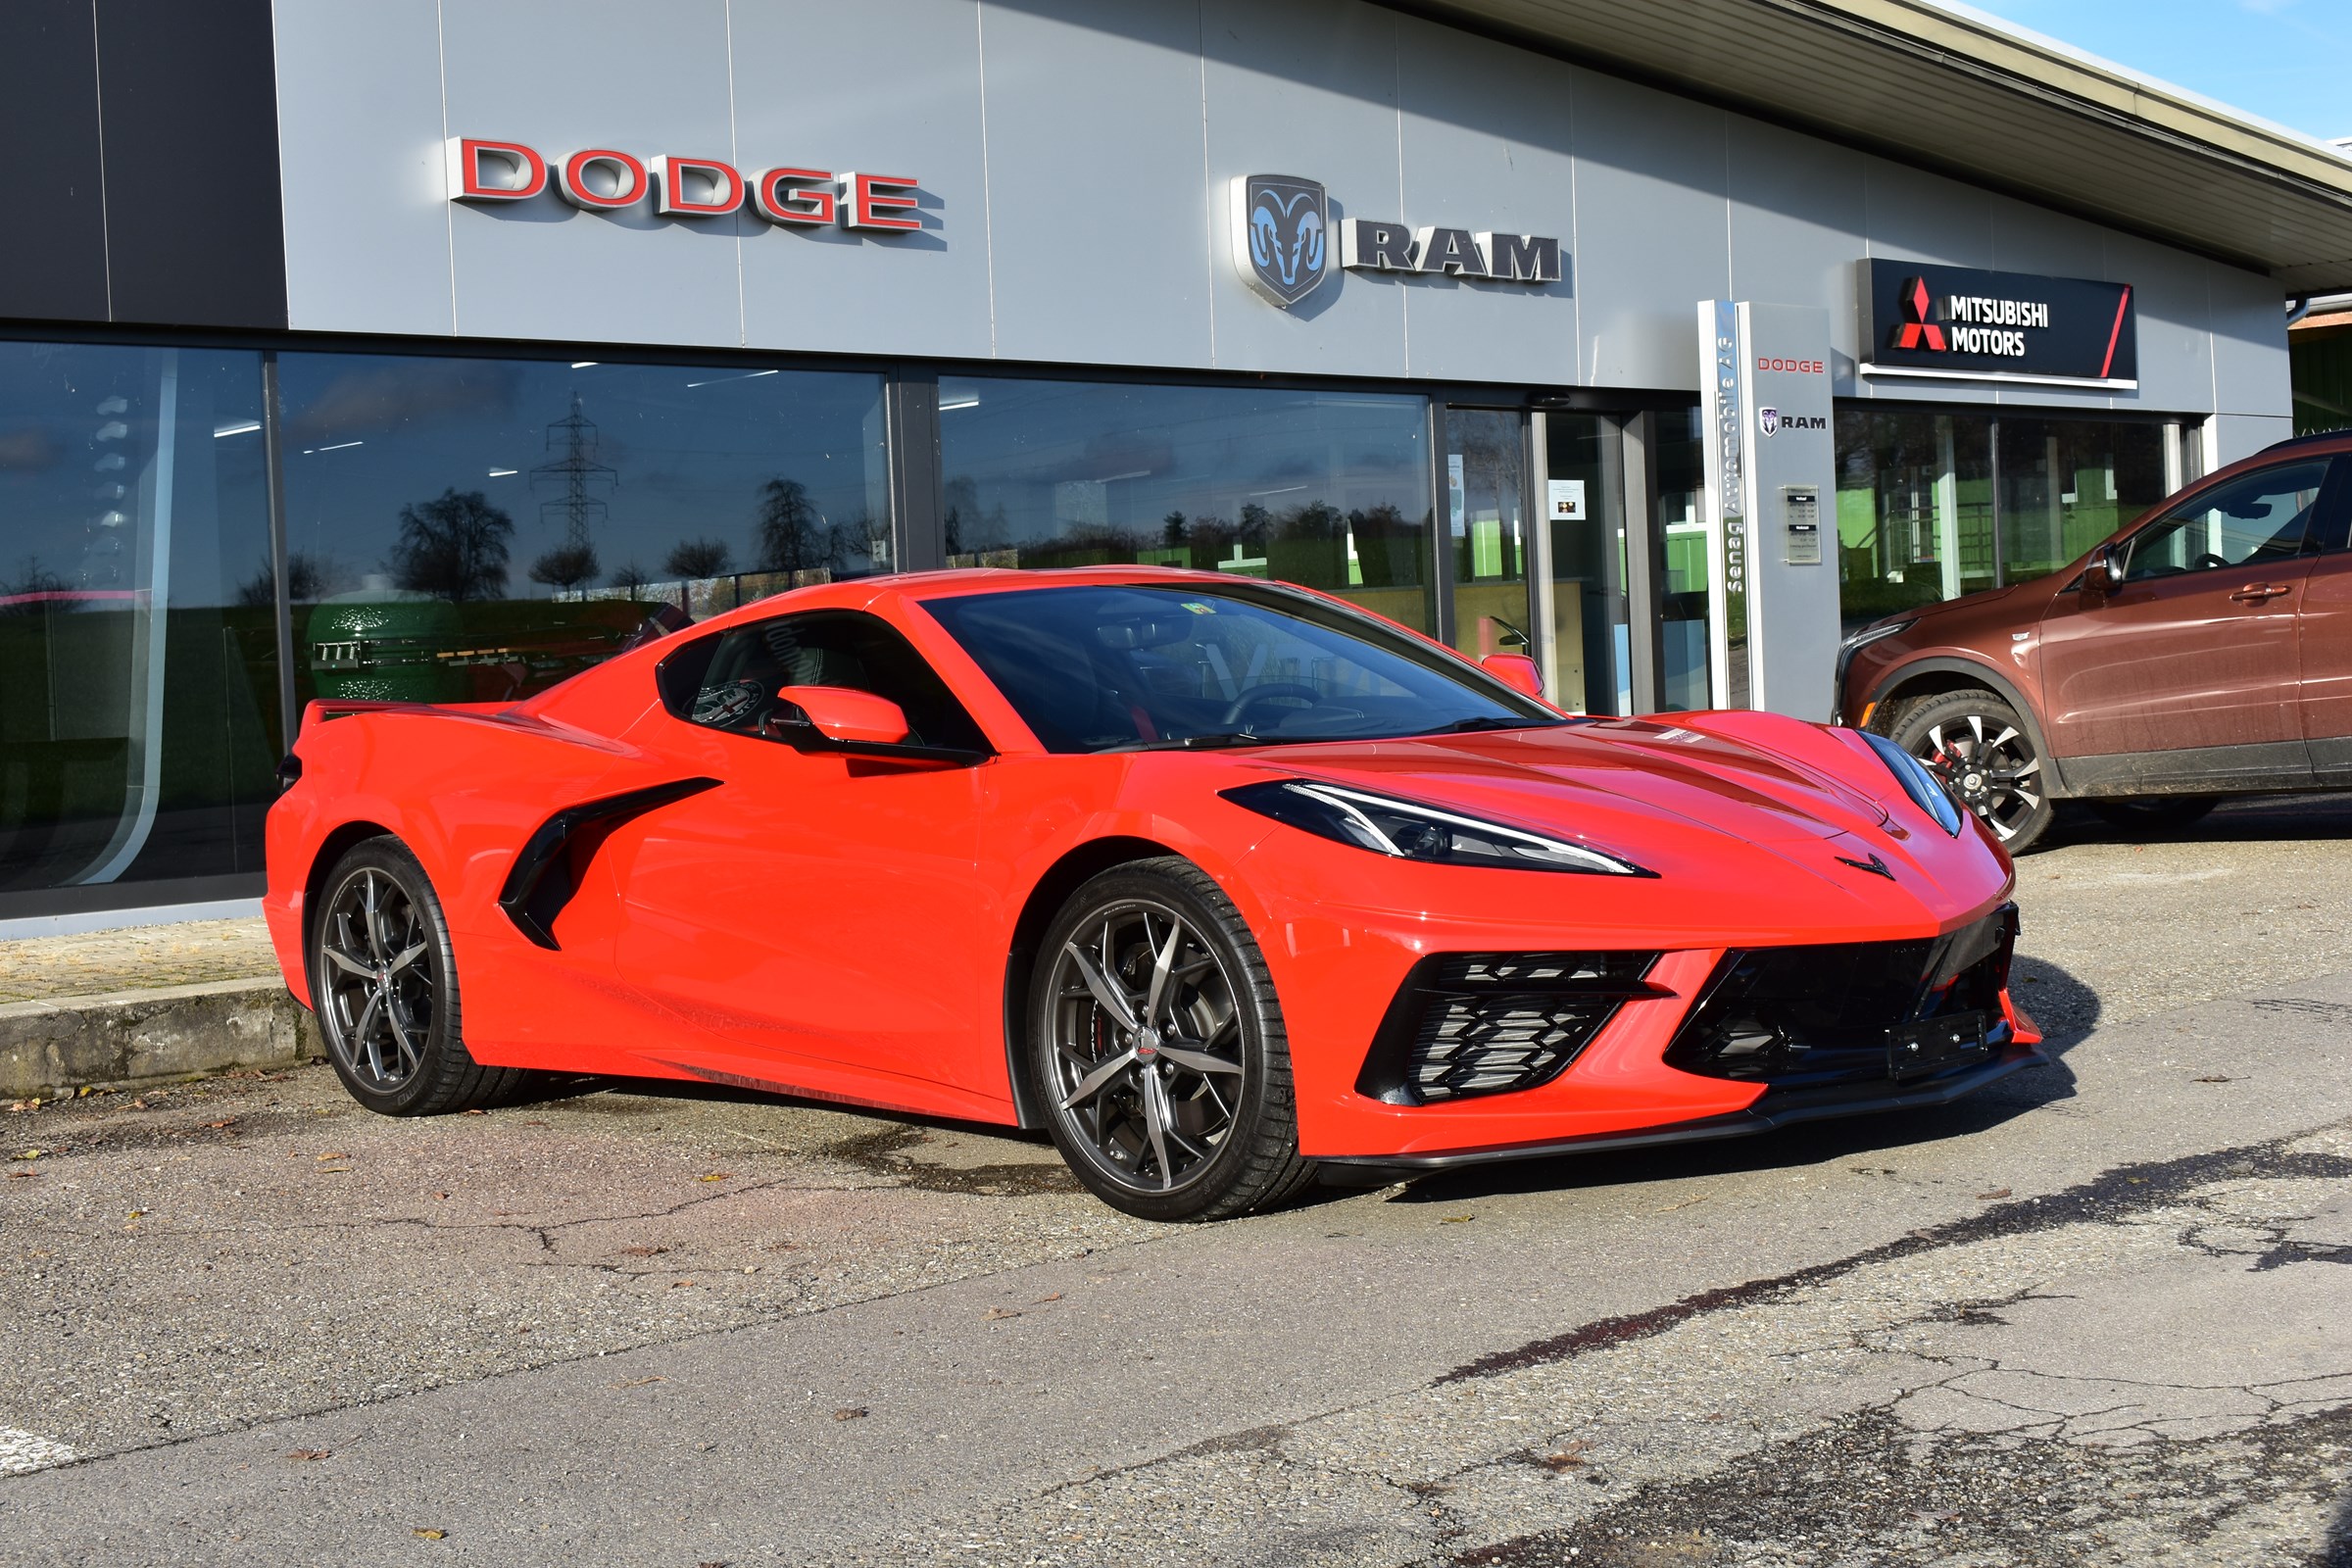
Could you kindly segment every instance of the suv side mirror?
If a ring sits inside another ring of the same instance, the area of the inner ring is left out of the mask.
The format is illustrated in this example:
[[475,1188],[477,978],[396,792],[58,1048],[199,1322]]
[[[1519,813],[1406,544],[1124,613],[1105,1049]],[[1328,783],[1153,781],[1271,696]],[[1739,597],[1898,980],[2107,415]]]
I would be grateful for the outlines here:
[[1524,655],[1498,653],[1486,656],[1481,662],[1483,669],[1506,685],[1526,695],[1541,698],[1544,694],[1544,684],[1540,668],[1534,660]]
[[2124,556],[2112,545],[2102,545],[2093,552],[2086,564],[2083,575],[2083,588],[2096,596],[2102,596],[2123,583],[2126,569]]
[[873,694],[844,688],[821,686],[790,686],[776,693],[779,701],[797,708],[805,717],[801,722],[771,720],[770,731],[776,738],[806,750],[811,738],[840,745],[894,746],[906,744],[911,730],[901,706]]

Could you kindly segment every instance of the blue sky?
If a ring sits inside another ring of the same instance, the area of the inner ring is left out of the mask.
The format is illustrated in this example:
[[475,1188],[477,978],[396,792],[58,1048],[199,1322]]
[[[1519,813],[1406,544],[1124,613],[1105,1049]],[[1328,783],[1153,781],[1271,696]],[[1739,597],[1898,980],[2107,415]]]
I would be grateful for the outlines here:
[[1965,0],[1981,9],[2079,48],[2326,140],[2352,134],[2352,0]]

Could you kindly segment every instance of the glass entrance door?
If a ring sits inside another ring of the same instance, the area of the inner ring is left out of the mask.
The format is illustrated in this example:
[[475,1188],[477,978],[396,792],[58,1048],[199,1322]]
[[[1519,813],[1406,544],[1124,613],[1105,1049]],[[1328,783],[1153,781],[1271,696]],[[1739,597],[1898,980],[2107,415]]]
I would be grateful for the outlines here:
[[1547,694],[1562,707],[1589,713],[1623,714],[1632,710],[1625,486],[1625,431],[1619,418],[1603,415],[1555,411],[1545,416],[1544,507],[1548,556],[1549,615],[1544,662]]
[[1525,416],[1518,412],[1447,407],[1443,419],[1446,445],[1446,491],[1448,519],[1446,531],[1453,647],[1477,660],[1497,653],[1535,655],[1536,644],[1529,589],[1529,538],[1525,514],[1526,474]]

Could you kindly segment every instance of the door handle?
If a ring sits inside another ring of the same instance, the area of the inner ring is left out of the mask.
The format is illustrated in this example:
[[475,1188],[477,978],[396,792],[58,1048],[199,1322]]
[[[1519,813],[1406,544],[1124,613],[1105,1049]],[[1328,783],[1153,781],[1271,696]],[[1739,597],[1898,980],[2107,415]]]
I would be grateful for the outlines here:
[[2291,592],[2291,585],[2253,584],[2234,592],[2229,596],[2232,601],[2259,604]]

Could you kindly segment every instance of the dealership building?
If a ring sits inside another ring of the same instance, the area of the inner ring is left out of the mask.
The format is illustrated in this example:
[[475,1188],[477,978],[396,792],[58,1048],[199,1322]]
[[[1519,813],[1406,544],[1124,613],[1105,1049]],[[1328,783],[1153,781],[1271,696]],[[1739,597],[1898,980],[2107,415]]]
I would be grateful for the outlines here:
[[248,909],[262,883],[262,820],[299,706],[316,695],[497,702],[606,658],[658,602],[704,613],[799,583],[937,567],[1149,563],[1284,579],[1338,593],[1471,653],[1529,652],[1563,707],[1602,714],[1747,705],[1823,718],[1840,631],[1896,610],[2054,571],[2181,483],[2291,433],[2287,321],[2299,299],[2352,287],[2352,164],[2339,151],[1962,9],[1919,0],[17,0],[0,19],[0,113],[15,190],[0,264],[0,936]]

